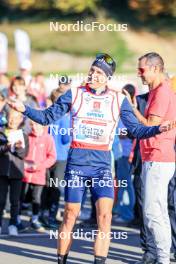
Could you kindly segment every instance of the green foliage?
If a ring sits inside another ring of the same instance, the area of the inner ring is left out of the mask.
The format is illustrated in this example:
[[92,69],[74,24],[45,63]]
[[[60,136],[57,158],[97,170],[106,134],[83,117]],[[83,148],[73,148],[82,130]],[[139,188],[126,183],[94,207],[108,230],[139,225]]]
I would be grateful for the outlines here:
[[74,13],[78,14],[83,12],[86,11],[91,11],[93,14],[96,9],[99,1],[99,0],[36,0],[3,0],[5,7],[16,8],[23,10],[34,9],[51,9],[55,8],[59,10],[64,13]]
[[146,19],[150,16],[157,16],[162,14],[167,15],[172,17],[176,17],[176,0],[122,0],[119,1],[115,0],[108,0],[110,1],[104,0],[2,0],[0,5],[4,6],[8,9],[13,9],[15,8],[23,10],[37,9],[43,10],[52,9],[56,9],[65,14],[81,14],[88,11],[94,15],[100,7],[109,7],[109,9],[113,11],[117,6],[123,6],[128,9],[137,11],[140,18],[142,19]]
[[146,18],[149,16],[155,16],[160,15],[162,14],[171,16],[176,17],[176,0],[136,0],[129,0],[129,7],[134,10],[137,10],[141,16],[141,17]]
[[[132,55],[126,45],[121,36],[119,32],[112,32],[104,31],[102,32],[98,31],[90,32],[80,31],[76,32],[72,31],[56,32],[55,31],[51,32],[49,30],[49,23],[47,22],[33,23],[19,22],[8,25],[9,23],[0,24],[0,31],[5,33],[8,37],[10,47],[14,47],[14,40],[13,33],[15,29],[19,28],[25,30],[30,36],[31,41],[33,50],[42,51],[53,50],[63,52],[70,54],[81,56],[93,56],[99,52],[103,52],[110,53],[118,62],[118,66],[122,65],[124,61]],[[64,21],[64,23],[72,23],[70,21]],[[61,20],[60,23],[63,23]]]
[[61,11],[65,13],[82,13],[87,10],[91,11],[93,14],[97,8],[97,5],[98,1],[96,0],[56,0],[55,3],[55,7],[59,9]]

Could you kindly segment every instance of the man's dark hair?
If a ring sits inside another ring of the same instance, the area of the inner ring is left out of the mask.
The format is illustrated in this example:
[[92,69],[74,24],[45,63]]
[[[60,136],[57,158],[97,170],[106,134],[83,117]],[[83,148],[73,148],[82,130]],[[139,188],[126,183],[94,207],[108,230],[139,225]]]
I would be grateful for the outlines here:
[[122,90],[126,90],[130,95],[132,99],[133,98],[135,94],[135,86],[131,84],[127,84],[122,88]]
[[12,80],[13,85],[15,81],[16,83],[16,81],[21,85],[25,85],[25,81],[23,77],[19,76],[15,76]]
[[146,58],[147,63],[148,63],[154,66],[159,66],[161,72],[165,71],[164,70],[164,62],[162,58],[159,54],[154,52],[149,52],[151,53],[148,53],[142,56],[138,59],[140,61],[145,58]]
[[71,84],[72,80],[71,77],[67,76],[68,75],[64,75],[60,77],[59,80],[59,85],[63,84],[68,85],[66,84]]

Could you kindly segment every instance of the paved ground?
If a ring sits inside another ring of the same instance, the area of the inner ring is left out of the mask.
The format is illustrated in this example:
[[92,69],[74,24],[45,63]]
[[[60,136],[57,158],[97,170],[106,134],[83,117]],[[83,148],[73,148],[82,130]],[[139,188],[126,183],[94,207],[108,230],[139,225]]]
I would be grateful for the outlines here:
[[[48,230],[46,234],[38,234],[33,231],[29,229],[24,233],[20,234],[18,238],[10,237],[7,234],[8,214],[6,219],[5,219],[3,227],[3,232],[0,236],[0,264],[52,264],[57,263],[56,258],[56,251],[57,241],[54,235],[58,235],[56,233],[52,233]],[[139,234],[139,229],[129,228],[123,225],[119,225],[112,223],[112,231],[115,237],[111,242],[107,264],[134,263],[141,258],[142,254],[140,247]],[[85,232],[92,232],[92,230],[96,230],[96,226],[86,226],[81,224],[77,224],[74,231],[76,232],[80,231],[79,239],[75,239],[73,244],[69,255],[68,264],[93,264],[93,240],[84,238]],[[23,216],[23,220],[25,225],[29,225],[29,216]],[[61,199],[60,208],[61,216],[63,211],[64,205],[63,197]],[[90,211],[90,204],[88,200],[85,205],[86,211]],[[121,239],[126,236],[124,235],[128,235],[126,239]]]
[[[0,236],[0,264],[12,263],[17,264],[49,264],[56,263],[56,239],[50,239],[51,233],[45,234],[39,234],[29,232],[25,234],[20,234],[18,238],[12,238],[5,234]],[[107,264],[134,263],[141,258],[141,252],[139,244],[139,232],[137,229],[133,229],[122,226],[117,226],[113,225],[112,230],[118,234],[117,232],[127,232],[127,239],[116,239],[112,240],[109,253]],[[70,254],[68,264],[76,263],[77,264],[89,264],[93,263],[93,243],[91,240],[79,239],[80,240],[75,239]],[[75,230],[75,231],[79,230],[90,231],[92,230],[89,228],[84,228],[78,225]]]
[[[27,234],[22,234],[17,238],[8,237],[7,235],[1,235],[0,244],[0,264],[11,263],[13,261],[17,264],[23,264],[34,263],[39,264],[44,263],[49,264],[56,263],[55,258],[56,239],[54,237],[50,239],[51,234],[39,234],[29,233]],[[113,240],[110,247],[108,264],[121,263],[134,263],[134,261],[140,259],[141,253],[139,247],[138,230],[129,229],[124,227],[117,227],[113,226],[113,231],[119,236],[120,233],[116,232],[127,232],[128,237],[126,240],[120,239]],[[93,243],[91,240],[79,239],[80,240],[75,239],[71,250],[68,264],[75,263],[79,264],[84,263],[92,263],[93,257]],[[83,228],[79,226],[74,231],[80,230],[80,231],[84,230],[84,232],[92,230],[88,228]]]

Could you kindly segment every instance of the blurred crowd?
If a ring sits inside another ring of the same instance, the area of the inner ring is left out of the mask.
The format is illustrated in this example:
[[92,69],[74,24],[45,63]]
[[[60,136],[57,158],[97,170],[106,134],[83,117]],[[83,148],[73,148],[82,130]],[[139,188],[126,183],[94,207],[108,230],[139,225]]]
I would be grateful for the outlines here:
[[[41,109],[48,107],[56,101],[58,97],[67,91],[72,85],[71,80],[66,76],[60,79],[56,88],[47,96],[45,78],[42,72],[37,72],[34,77],[31,73],[32,67],[31,61],[26,60],[21,66],[17,76],[10,77],[6,74],[0,73],[0,233],[2,233],[3,219],[9,209],[10,217],[8,228],[9,235],[17,235],[29,227],[39,232],[45,232],[46,228],[57,229],[61,219],[58,216],[61,209],[60,203],[64,190],[60,183],[64,178],[64,174],[71,137],[69,133],[55,133],[51,127],[44,127],[26,118],[21,114],[9,108],[7,102],[9,98],[19,99],[26,104],[34,108]],[[143,230],[142,201],[142,191],[140,175],[142,168],[142,164],[139,146],[139,141],[134,139],[129,133],[125,134],[123,132],[124,125],[120,119],[117,127],[112,152],[112,171],[114,172],[115,190],[115,195],[113,211],[113,219],[114,223],[124,223],[130,226],[141,226],[141,240],[144,240],[146,230]],[[84,195],[79,219],[83,225],[96,225],[96,210],[89,190],[87,189]],[[129,83],[122,88],[122,92],[129,95],[139,111],[143,114],[148,98],[148,93],[141,95],[137,95],[137,87]],[[66,114],[63,118],[57,121],[54,125],[67,131],[70,126],[70,115]],[[170,216],[172,218],[173,202],[172,182],[169,187],[171,187],[169,200]],[[30,223],[24,224],[22,220],[22,215],[30,211]],[[176,79],[172,78],[172,88],[176,93]],[[90,210],[87,210],[87,201],[91,206]],[[176,220],[171,219],[173,226],[176,225]]]
[[[58,222],[56,217],[59,206],[61,191],[59,187],[52,187],[50,184],[50,178],[56,179],[57,177],[60,180],[64,178],[64,173],[70,141],[70,135],[55,134],[49,127],[44,127],[26,118],[21,114],[9,108],[7,101],[9,99],[17,99],[34,108],[43,109],[51,105],[62,94],[70,88],[70,80],[64,76],[59,80],[58,85],[51,93],[48,98],[46,91],[45,77],[40,71],[33,77],[31,73],[32,65],[30,61],[26,60],[21,65],[18,75],[9,78],[7,74],[0,74],[0,232],[2,232],[2,221],[5,211],[10,210],[10,220],[8,228],[9,235],[18,235],[18,233],[24,231],[26,227],[21,220],[21,216],[24,211],[31,211],[31,215],[30,226],[37,231],[44,232],[46,227],[58,227]],[[59,128],[63,128],[67,130],[70,126],[70,119],[68,114],[55,124]]]

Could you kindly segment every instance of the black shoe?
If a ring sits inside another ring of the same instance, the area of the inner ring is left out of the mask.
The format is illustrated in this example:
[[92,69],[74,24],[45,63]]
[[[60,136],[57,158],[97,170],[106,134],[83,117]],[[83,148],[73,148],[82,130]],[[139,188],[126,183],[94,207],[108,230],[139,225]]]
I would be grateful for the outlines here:
[[59,225],[61,225],[62,221],[61,221],[54,219],[50,218],[49,221],[49,226],[47,226],[51,229],[58,229]]
[[157,260],[150,257],[146,255],[144,255],[141,261],[136,262],[135,264],[156,264],[157,262]]
[[41,223],[43,227],[48,228],[49,228],[49,222],[48,217],[44,216],[40,216],[39,219],[39,220]]
[[174,253],[174,258],[176,261],[176,253]]
[[44,233],[46,231],[44,227],[42,225],[38,220],[32,222],[31,220],[31,228],[40,233]]
[[130,221],[127,226],[127,227],[134,228],[139,228],[140,226],[140,221],[137,219],[133,219],[135,220]]
[[16,225],[19,233],[22,232],[24,232],[28,227],[23,224],[21,222]]

